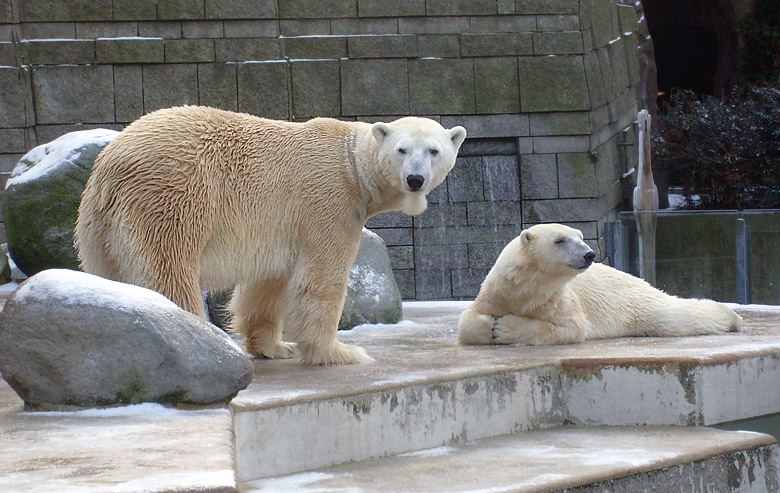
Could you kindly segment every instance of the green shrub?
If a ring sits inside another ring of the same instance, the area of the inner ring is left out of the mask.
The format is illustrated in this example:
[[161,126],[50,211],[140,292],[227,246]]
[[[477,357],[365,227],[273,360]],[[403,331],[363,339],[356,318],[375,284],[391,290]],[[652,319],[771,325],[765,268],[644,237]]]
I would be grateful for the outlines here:
[[689,91],[676,92],[666,108],[666,113],[659,116],[653,140],[653,165],[668,178],[668,184],[682,186],[685,199],[682,209],[737,209],[780,208],[780,85],[774,86],[750,87],[734,92],[723,100],[709,96],[698,97]]

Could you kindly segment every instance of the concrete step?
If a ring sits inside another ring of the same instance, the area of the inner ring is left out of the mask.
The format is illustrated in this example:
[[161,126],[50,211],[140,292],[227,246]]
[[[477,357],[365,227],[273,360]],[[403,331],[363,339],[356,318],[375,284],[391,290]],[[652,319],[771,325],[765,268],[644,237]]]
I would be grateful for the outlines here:
[[[0,491],[191,491],[201,487],[206,491],[233,491],[243,482],[360,461],[440,447],[464,447],[475,440],[569,425],[708,425],[780,412],[780,310],[760,309],[743,310],[746,321],[745,333],[707,337],[618,339],[555,347],[461,347],[456,344],[456,323],[465,303],[411,303],[404,306],[406,322],[390,326],[365,326],[339,336],[343,341],[363,345],[377,362],[368,366],[306,367],[295,361],[256,361],[256,380],[226,408],[194,411],[172,410],[159,406],[62,413],[28,412],[6,384],[0,381]],[[752,456],[735,456],[735,460],[756,463]],[[596,435],[607,428],[593,428]]]
[[567,346],[533,347],[462,347],[456,343],[457,317],[467,303],[406,303],[403,310],[406,321],[394,326],[365,326],[339,336],[345,342],[361,345],[377,360],[373,365],[306,368],[293,361],[257,361],[255,381],[232,402],[236,435],[238,478],[242,481],[312,469],[524,431],[563,425],[709,425],[780,412],[780,311],[745,310],[746,330],[739,334],[682,338],[628,338],[589,342]]
[[415,492],[541,492],[564,490],[573,491],[669,492],[674,491],[697,492],[726,491],[778,492],[777,444],[771,436],[750,432],[730,432],[698,427],[652,427],[568,427],[530,432],[432,449],[301,473],[246,482],[240,486],[243,492],[344,492],[348,491]]

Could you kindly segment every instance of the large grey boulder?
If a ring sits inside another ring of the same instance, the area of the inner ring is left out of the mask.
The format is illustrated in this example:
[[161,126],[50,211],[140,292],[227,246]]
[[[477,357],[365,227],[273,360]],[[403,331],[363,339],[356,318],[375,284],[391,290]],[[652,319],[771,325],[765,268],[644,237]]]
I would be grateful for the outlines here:
[[391,324],[399,322],[402,316],[402,298],[394,278],[390,261],[384,241],[376,234],[364,228],[362,232],[359,250],[351,271],[344,308],[339,324],[339,330],[345,330],[365,323],[380,324]]
[[73,232],[81,196],[95,159],[101,150],[119,134],[114,130],[96,129],[68,133],[49,143],[36,147],[22,157],[7,182],[3,200],[3,213],[10,255],[23,273],[31,275],[46,269],[59,267],[77,269],[78,263],[73,243]]
[[26,403],[43,407],[72,406],[93,406],[145,402],[207,404],[227,401],[249,384],[253,376],[253,367],[248,357],[223,331],[178,307],[162,295],[148,289],[107,280],[88,274],[60,268],[42,272],[28,279],[10,296],[0,317],[0,370],[4,378]]

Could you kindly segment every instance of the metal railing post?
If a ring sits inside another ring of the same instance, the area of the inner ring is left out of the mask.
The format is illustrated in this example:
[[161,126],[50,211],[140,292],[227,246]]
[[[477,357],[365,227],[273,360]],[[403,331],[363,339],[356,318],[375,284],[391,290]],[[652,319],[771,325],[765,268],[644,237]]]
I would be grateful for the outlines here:
[[747,304],[751,303],[750,255],[750,228],[743,218],[738,218],[736,222],[736,270],[737,292],[737,302],[741,304]]
[[623,226],[621,220],[616,220],[612,228],[612,235],[614,247],[614,268],[615,268],[624,272],[629,272],[626,251],[626,246],[624,243]]

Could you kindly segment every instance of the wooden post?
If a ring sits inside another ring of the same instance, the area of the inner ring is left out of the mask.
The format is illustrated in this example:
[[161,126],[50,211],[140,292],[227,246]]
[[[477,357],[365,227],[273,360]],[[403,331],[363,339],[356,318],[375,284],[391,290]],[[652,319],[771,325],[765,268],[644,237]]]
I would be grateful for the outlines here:
[[633,195],[633,205],[639,236],[640,276],[652,285],[656,284],[655,258],[656,250],[655,246],[657,215],[659,201],[657,188],[654,182],[652,171],[650,134],[651,130],[651,118],[648,110],[643,110],[638,113],[639,136],[639,158],[637,182]]

